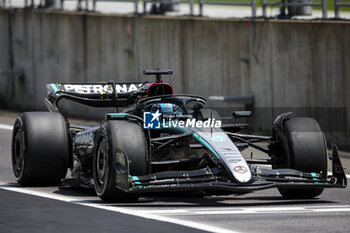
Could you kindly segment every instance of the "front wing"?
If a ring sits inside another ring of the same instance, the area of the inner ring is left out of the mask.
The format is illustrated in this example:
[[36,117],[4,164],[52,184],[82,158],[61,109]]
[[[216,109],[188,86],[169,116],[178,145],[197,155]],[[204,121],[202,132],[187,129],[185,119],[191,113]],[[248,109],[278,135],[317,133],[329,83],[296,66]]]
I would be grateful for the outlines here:
[[158,173],[142,176],[133,176],[129,177],[129,182],[132,186],[127,190],[123,190],[129,193],[152,193],[172,191],[187,191],[206,190],[229,193],[241,194],[271,188],[303,188],[307,189],[322,188],[345,188],[347,185],[347,180],[339,156],[336,146],[333,146],[332,167],[332,174],[325,177],[324,175],[312,172],[303,172],[291,169],[261,169],[257,167],[251,169],[254,178],[251,183],[245,184],[236,183],[232,181],[218,168],[205,168],[197,170],[187,171],[174,171]]

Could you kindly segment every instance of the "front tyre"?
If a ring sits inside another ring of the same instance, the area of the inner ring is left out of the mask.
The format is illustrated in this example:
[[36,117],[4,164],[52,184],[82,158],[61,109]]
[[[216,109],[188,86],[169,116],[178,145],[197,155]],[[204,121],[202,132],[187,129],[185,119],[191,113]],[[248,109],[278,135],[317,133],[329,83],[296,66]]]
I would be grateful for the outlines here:
[[116,170],[116,154],[118,151],[122,151],[126,153],[129,162],[129,173],[132,175],[145,175],[147,168],[147,142],[143,131],[140,125],[126,121],[106,121],[101,127],[96,139],[97,145],[93,160],[93,174],[95,189],[98,196],[105,202],[136,202],[139,196],[126,193],[122,188],[117,186],[116,179],[123,179]]
[[[325,179],[327,176],[327,151],[325,138],[317,121],[311,118],[298,117],[294,117],[284,121],[283,131],[285,143],[287,145],[285,149],[285,164],[278,168],[289,168],[305,172],[313,172],[322,174]],[[279,191],[283,197],[290,199],[313,198],[319,195],[323,192],[323,188],[279,188]]]

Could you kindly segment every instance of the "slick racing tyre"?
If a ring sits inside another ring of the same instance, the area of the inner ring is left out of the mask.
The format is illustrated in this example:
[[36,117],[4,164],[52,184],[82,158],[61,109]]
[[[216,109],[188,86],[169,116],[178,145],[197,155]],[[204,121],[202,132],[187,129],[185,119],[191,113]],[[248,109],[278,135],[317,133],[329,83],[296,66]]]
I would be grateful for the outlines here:
[[[294,117],[284,121],[284,125],[283,129],[288,151],[284,154],[286,155],[284,167],[306,172],[313,172],[322,174],[325,179],[327,175],[327,153],[326,142],[323,134],[317,121],[311,118]],[[279,191],[283,197],[290,199],[311,198],[315,197],[321,194],[324,188],[314,188],[310,189],[302,188],[280,188]]]
[[69,137],[65,120],[61,114],[48,112],[27,112],[19,115],[14,125],[12,139],[12,163],[13,171],[18,183],[25,186],[29,186],[56,185],[60,183],[61,179],[65,178],[68,166],[69,158]]
[[98,196],[105,202],[136,202],[139,196],[126,193],[122,188],[117,186],[116,179],[120,180],[124,179],[124,183],[128,184],[127,176],[123,178],[121,174],[117,172],[116,157],[117,153],[122,152],[127,158],[125,163],[129,163],[123,167],[129,167],[129,174],[133,176],[141,176],[146,174],[147,170],[147,154],[148,154],[146,137],[141,126],[135,123],[120,120],[116,121],[108,121],[104,122],[96,138],[97,148],[93,160],[93,174],[95,189]]

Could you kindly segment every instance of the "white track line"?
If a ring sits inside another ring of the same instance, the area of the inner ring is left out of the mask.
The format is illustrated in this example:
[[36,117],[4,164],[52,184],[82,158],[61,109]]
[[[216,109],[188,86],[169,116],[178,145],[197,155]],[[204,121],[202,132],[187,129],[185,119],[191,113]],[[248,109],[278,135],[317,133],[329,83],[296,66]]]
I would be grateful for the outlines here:
[[[196,209],[176,209],[162,210],[160,214],[169,216],[171,215],[182,216],[213,215],[231,215],[254,214],[278,214],[276,215],[285,214],[308,213],[317,213],[322,212],[326,213],[331,212],[331,213],[342,212],[350,212],[350,205],[340,205],[334,206],[304,206],[292,207],[288,206],[274,207],[247,207],[227,208],[223,208],[217,207],[210,209],[204,209],[200,208]],[[141,210],[137,212],[141,213],[160,213],[154,209],[152,210]]]
[[12,131],[13,130],[13,126],[12,125],[0,124],[0,129],[11,130]]
[[175,224],[197,229],[209,232],[232,233],[238,233],[238,231],[229,230],[223,228],[196,222],[186,220],[182,220],[158,215],[150,213],[146,213],[141,211],[140,212],[124,208],[109,205],[101,204],[97,204],[84,201],[85,202],[79,202],[79,199],[76,199],[56,194],[39,192],[40,191],[29,190],[25,188],[20,187],[16,187],[5,184],[0,184],[0,188],[6,190],[37,196],[61,201],[68,202],[74,204],[92,207],[120,213],[144,218],[149,219]]
[[235,210],[220,210],[202,211],[198,210],[193,212],[194,215],[222,215],[231,214],[229,215],[237,214],[241,215],[242,214],[287,214],[304,213],[327,212],[350,212],[350,206],[346,205],[342,205],[340,206],[336,206],[330,207],[326,206],[320,207],[315,208],[311,206],[309,208],[308,206],[302,207],[269,207],[249,208],[251,207],[245,208],[238,208]]
[[[175,216],[182,216],[215,215],[231,215],[254,214],[286,214],[309,213],[323,213],[350,212],[350,205],[308,206],[291,206],[263,207],[221,208],[220,207],[213,209],[203,208],[193,209],[195,208],[183,209],[175,209],[161,210],[157,209],[149,210],[135,210],[119,207],[104,203],[98,204],[87,201],[81,201],[77,198],[64,196],[58,194],[46,193],[38,191],[30,190],[26,188],[12,186],[5,184],[0,184],[0,188],[6,190],[52,199],[79,205],[91,207],[130,215],[159,221],[171,223],[197,229],[211,232],[234,233],[239,233],[235,231],[200,223],[186,220],[176,219]],[[163,213],[163,216],[158,215]]]

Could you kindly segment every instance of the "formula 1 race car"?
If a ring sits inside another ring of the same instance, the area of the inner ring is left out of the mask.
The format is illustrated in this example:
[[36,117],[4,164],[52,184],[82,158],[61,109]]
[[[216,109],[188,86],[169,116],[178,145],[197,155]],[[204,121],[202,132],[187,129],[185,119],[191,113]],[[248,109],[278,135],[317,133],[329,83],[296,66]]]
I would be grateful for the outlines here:
[[[249,125],[243,124],[222,125],[218,113],[205,107],[206,99],[200,96],[173,94],[173,89],[171,85],[162,81],[161,75],[172,74],[171,70],[156,70],[144,70],[145,75],[156,75],[156,80],[152,82],[128,83],[116,83],[112,82],[83,84],[69,83],[52,83],[47,85],[48,96],[45,100],[49,112],[26,112],[19,115],[14,125],[12,141],[12,159],[13,171],[19,184],[26,186],[39,185],[59,185],[63,181],[68,184],[77,183],[81,186],[95,189],[98,196],[106,202],[134,202],[142,195],[147,193],[201,191],[206,195],[227,194],[242,194],[270,188],[277,188],[284,198],[312,198],[321,194],[324,188],[346,188],[347,180],[335,145],[331,146],[333,154],[328,156],[325,138],[318,124],[314,119],[301,117],[292,117],[290,112],[279,115],[273,123],[272,136],[263,136],[250,133]],[[116,113],[107,113],[100,126],[72,126],[60,111],[59,102],[64,99],[68,99],[91,107],[116,107]],[[242,157],[242,151],[250,147],[267,154],[269,159],[250,159]],[[233,118],[247,117],[251,115],[251,111],[233,111]],[[332,174],[328,174],[327,166],[328,158],[332,161]],[[271,165],[271,169],[261,168],[260,164]],[[68,168],[71,176],[66,178]],[[125,109],[119,112],[120,107]]]

